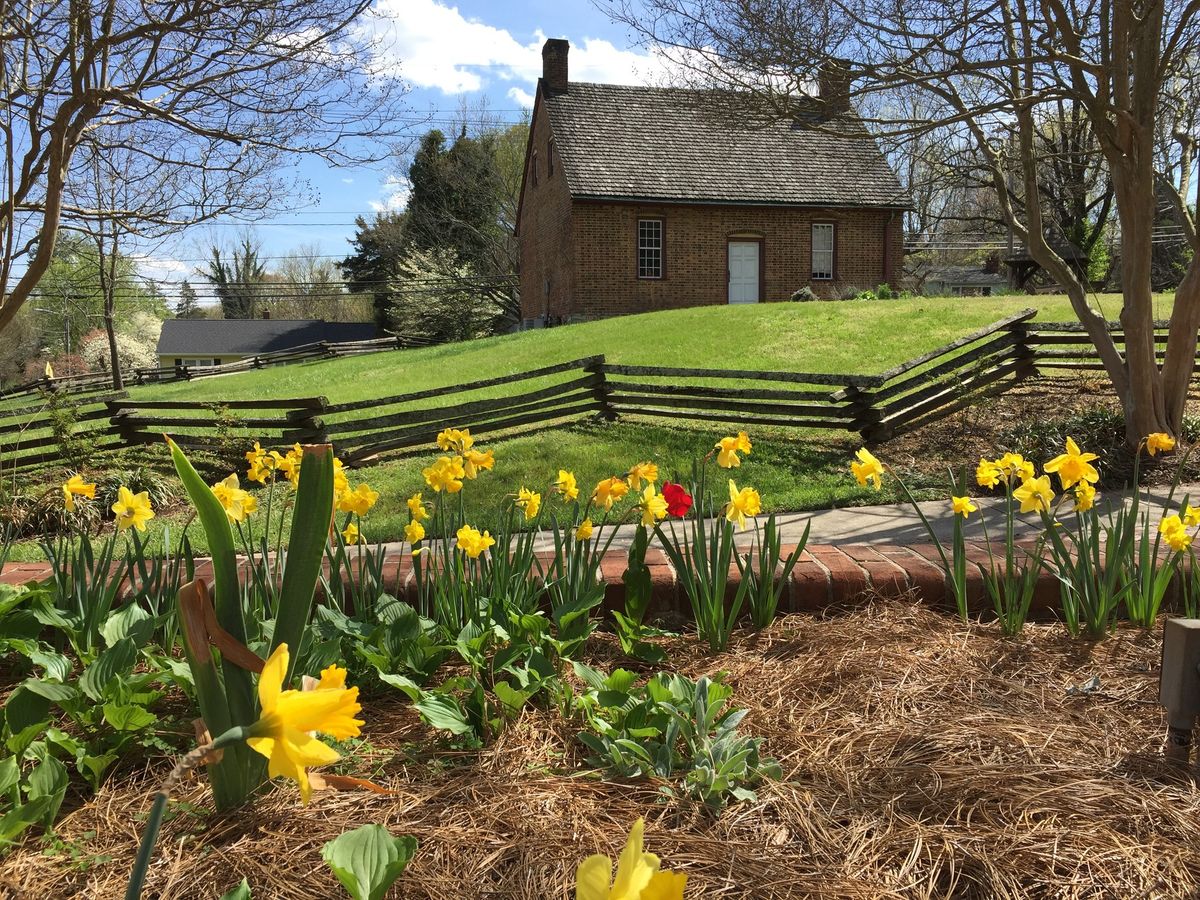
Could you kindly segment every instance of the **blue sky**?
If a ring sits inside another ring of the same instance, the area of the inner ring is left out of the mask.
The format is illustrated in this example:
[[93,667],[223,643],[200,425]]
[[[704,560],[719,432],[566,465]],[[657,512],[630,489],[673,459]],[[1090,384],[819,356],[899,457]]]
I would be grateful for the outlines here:
[[[664,71],[661,61],[633,45],[625,27],[613,23],[588,0],[532,0],[498,3],[479,0],[377,0],[372,15],[365,23],[388,49],[376,62],[378,69],[412,86],[406,102],[412,117],[414,138],[431,127],[446,127],[463,102],[476,103],[483,97],[496,118],[518,122],[531,103],[541,67],[540,48],[546,37],[565,37],[571,42],[570,69],[572,80],[642,84],[659,79]],[[338,258],[345,256],[356,215],[370,215],[377,209],[403,206],[405,191],[400,163],[392,160],[370,168],[335,169],[316,159],[297,161],[297,173],[307,184],[315,201],[255,224],[267,257],[284,254],[302,244],[314,246],[319,253]],[[231,222],[197,229],[152,251],[152,258],[142,261],[144,275],[173,282],[191,275],[214,236],[234,238],[240,226]]]

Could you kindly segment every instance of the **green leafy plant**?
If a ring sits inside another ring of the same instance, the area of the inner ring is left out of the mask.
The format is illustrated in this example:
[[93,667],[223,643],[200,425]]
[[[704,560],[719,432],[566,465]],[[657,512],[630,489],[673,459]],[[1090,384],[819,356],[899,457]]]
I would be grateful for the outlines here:
[[674,520],[669,520],[665,532],[661,524],[656,525],[656,533],[676,572],[690,603],[699,635],[715,653],[727,647],[738,616],[751,585],[749,580],[741,579],[730,600],[728,596],[730,570],[735,565],[734,526],[718,510],[705,490],[702,462],[693,469],[692,488],[693,502],[682,527],[682,540],[677,533]]
[[399,878],[415,854],[418,846],[416,839],[410,836],[396,837],[381,825],[366,825],[341,835],[323,846],[322,857],[342,885],[354,900],[381,900],[395,881]]
[[660,663],[665,659],[665,653],[661,648],[644,640],[647,635],[647,629],[643,623],[652,595],[652,576],[644,560],[650,543],[646,526],[640,523],[636,527],[633,540],[627,550],[627,566],[622,576],[624,587],[624,612],[614,609],[612,613],[617,637],[624,653],[647,662]]
[[[294,649],[284,681],[290,681],[302,654],[333,508],[334,471],[332,449],[327,445],[304,448],[295,506],[269,650],[283,643]],[[233,536],[226,510],[177,445],[170,443],[174,464],[208,538],[214,575],[213,604],[216,621],[231,639],[245,645],[247,629]],[[183,643],[201,713],[211,735],[224,734],[236,726],[250,726],[257,718],[257,698],[249,672],[227,656],[220,657],[220,675],[211,646],[185,628]],[[240,742],[229,747],[220,760],[208,767],[217,809],[238,807],[265,779],[265,761]]]
[[764,779],[783,776],[778,763],[760,755],[761,739],[739,734],[738,727],[748,710],[729,707],[733,689],[704,675],[696,683],[678,674],[659,673],[640,688],[633,687],[636,676],[621,669],[608,676],[577,662],[575,672],[589,686],[589,731],[580,732],[579,739],[592,751],[591,763],[622,777],[656,776],[669,782],[664,791],[669,794],[677,790],[715,809],[732,800],[755,800],[754,787]]
[[782,540],[777,524],[775,515],[771,514],[761,531],[756,525],[752,544],[748,553],[734,555],[743,583],[748,584],[746,596],[751,618],[756,627],[765,628],[774,620],[783,591],[807,544],[811,523],[807,523],[803,533],[793,552],[784,558],[782,551]]

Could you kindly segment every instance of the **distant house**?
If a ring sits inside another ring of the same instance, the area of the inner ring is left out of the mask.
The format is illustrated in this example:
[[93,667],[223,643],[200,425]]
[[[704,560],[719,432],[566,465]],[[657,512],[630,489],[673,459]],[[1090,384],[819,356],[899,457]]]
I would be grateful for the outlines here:
[[826,298],[898,281],[903,253],[902,216],[911,203],[875,143],[850,108],[846,78],[827,68],[817,97],[805,99],[794,123],[762,120],[737,94],[572,82],[568,79],[568,42],[552,38],[543,47],[543,72],[536,93],[518,215],[522,316],[525,326],[699,305],[786,300],[805,285]]
[[1010,293],[1009,279],[1003,274],[979,266],[961,265],[954,265],[931,269],[924,277],[920,292],[927,296],[989,296]]
[[369,340],[378,336],[377,327],[371,323],[345,323],[320,320],[261,319],[169,319],[164,322],[157,346],[160,367],[196,367],[220,365],[235,362],[244,358],[271,352],[291,349],[323,341],[338,342]]

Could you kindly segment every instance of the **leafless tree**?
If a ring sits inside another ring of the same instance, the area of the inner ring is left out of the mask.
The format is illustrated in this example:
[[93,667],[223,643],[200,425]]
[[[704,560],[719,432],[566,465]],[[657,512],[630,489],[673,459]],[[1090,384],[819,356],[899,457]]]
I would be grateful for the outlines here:
[[[316,154],[334,163],[374,161],[386,155],[403,87],[394,80],[369,76],[376,48],[355,23],[370,7],[369,0],[31,0],[0,3],[0,128],[5,150],[0,183],[0,329],[12,319],[49,265],[59,228],[72,222],[121,220],[133,234],[141,227],[180,228],[229,213],[267,210],[293,189],[283,164],[291,154]],[[70,187],[89,176],[79,150],[89,144],[98,157],[125,155],[139,169],[173,179],[173,202],[165,207],[143,204],[137,191],[130,192],[131,206],[113,210],[77,202]]]
[[[613,14],[674,60],[689,84],[746,91],[764,111],[789,118],[818,81],[821,65],[837,65],[873,130],[895,136],[916,135],[940,128],[973,145],[1008,224],[1039,265],[1064,287],[1122,402],[1130,441],[1156,430],[1179,434],[1196,355],[1200,310],[1200,242],[1186,196],[1174,190],[1181,235],[1194,254],[1177,288],[1163,364],[1156,359],[1151,280],[1157,173],[1164,110],[1174,103],[1196,110],[1198,84],[1195,61],[1200,53],[1200,3],[1192,0],[820,0],[608,0]],[[1059,106],[1083,115],[1112,183],[1121,258],[1123,350],[1114,342],[1102,311],[1091,302],[1086,282],[1055,250],[1044,195],[1045,156],[1039,128]],[[931,99],[930,114],[919,121],[868,102],[874,96],[900,90]],[[1195,147],[1194,124],[1178,143]]]

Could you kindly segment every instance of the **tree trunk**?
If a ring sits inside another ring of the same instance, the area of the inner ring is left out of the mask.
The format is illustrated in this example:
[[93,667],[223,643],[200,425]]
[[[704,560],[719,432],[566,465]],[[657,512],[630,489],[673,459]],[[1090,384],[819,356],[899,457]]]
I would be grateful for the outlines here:
[[1154,338],[1153,296],[1151,287],[1152,237],[1155,212],[1153,173],[1149,166],[1133,165],[1114,167],[1113,177],[1121,228],[1121,271],[1123,303],[1120,319],[1124,331],[1126,369],[1128,373],[1128,390],[1122,398],[1128,442],[1133,446],[1148,434],[1155,432],[1174,433],[1167,418],[1162,375],[1159,369]]

